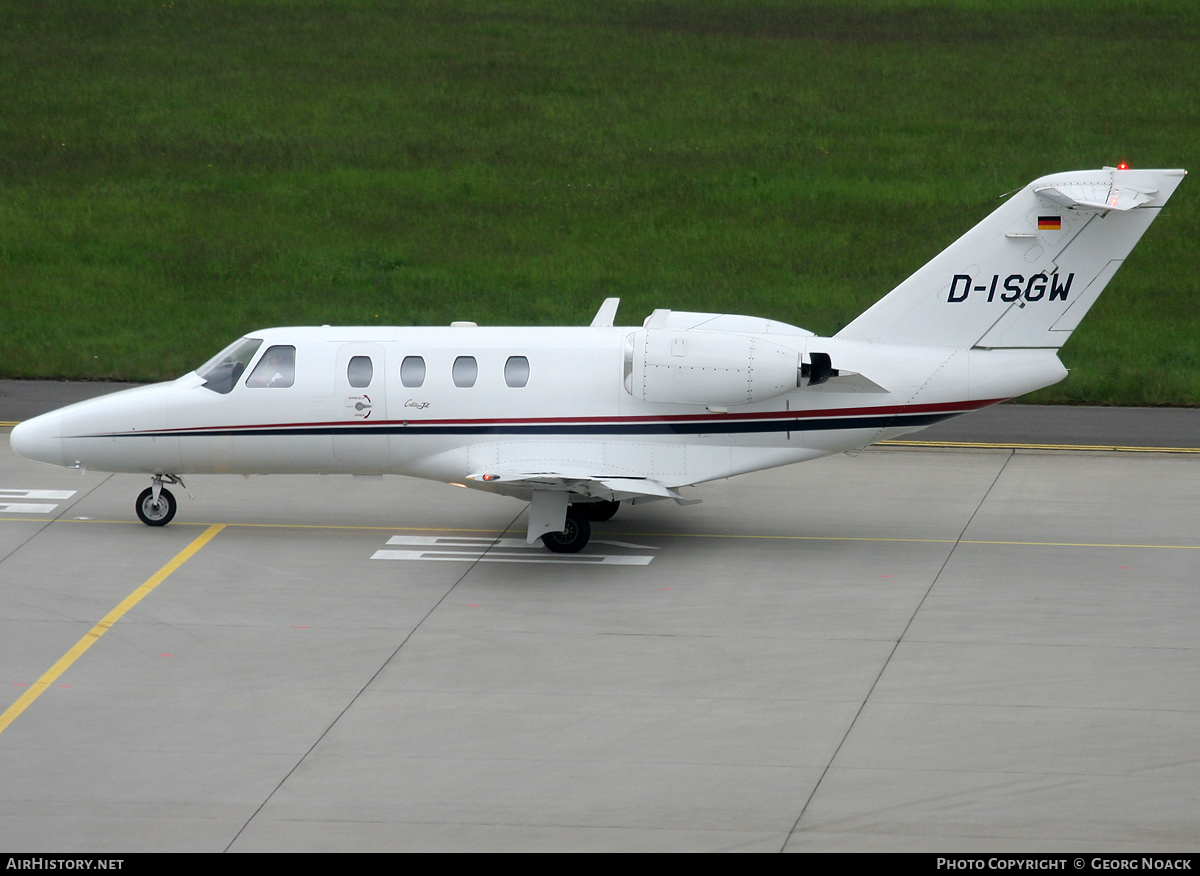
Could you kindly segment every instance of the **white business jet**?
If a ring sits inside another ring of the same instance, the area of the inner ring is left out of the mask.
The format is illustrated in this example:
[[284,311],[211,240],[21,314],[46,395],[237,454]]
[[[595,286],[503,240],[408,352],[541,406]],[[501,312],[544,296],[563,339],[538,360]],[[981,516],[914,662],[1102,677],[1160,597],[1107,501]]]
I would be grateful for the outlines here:
[[530,501],[527,539],[559,552],[577,552],[588,542],[592,521],[609,519],[621,504],[666,499],[689,505],[681,490],[696,484],[864,447],[1056,383],[1067,375],[1057,353],[1186,174],[1181,170],[1133,170],[1122,167],[1051,175],[1031,183],[833,337],[826,338],[781,322],[738,315],[655,310],[639,328],[614,326],[618,299],[606,299],[589,327],[488,328],[465,323],[429,328],[276,328],[250,333],[183,378],[82,402],[22,423],[11,432],[12,447],[24,457],[62,466],[148,474],[152,484],[136,499],[136,513],[149,526],[169,523],[177,501],[163,485],[191,473],[314,473],[401,474],[463,485]]

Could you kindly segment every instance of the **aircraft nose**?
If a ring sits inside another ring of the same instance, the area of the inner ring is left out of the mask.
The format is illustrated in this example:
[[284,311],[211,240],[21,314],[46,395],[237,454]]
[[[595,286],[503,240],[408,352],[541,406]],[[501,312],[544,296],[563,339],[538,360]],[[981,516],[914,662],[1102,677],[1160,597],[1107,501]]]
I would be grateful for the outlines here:
[[20,423],[12,429],[10,443],[14,451],[21,456],[33,460],[58,465],[64,465],[61,428],[61,415],[55,411]]

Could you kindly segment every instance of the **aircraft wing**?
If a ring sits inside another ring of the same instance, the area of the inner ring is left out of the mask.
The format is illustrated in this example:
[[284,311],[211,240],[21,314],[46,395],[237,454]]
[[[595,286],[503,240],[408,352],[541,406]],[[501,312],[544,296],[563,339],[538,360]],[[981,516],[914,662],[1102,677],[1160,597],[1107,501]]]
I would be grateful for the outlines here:
[[578,470],[539,471],[495,468],[470,474],[465,478],[471,485],[493,490],[506,495],[527,498],[535,491],[565,492],[607,501],[671,499],[682,505],[696,504],[701,500],[685,498],[674,489],[650,478],[605,475]]

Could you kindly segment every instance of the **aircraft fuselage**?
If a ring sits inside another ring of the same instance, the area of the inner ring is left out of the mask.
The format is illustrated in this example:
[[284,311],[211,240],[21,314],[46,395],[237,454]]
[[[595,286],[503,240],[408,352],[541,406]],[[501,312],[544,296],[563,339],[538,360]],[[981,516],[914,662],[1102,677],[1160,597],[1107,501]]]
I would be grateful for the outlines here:
[[[12,438],[19,453],[42,461],[97,470],[148,473],[308,473],[403,474],[526,495],[529,489],[466,479],[474,474],[532,465],[548,471],[578,470],[581,475],[650,478],[673,488],[865,446],[1054,382],[1065,374],[1052,350],[1033,357],[1027,352],[910,348],[901,350],[781,331],[776,332],[758,335],[691,329],[688,336],[735,348],[724,360],[718,351],[668,353],[681,371],[662,375],[656,397],[690,393],[688,379],[711,382],[714,370],[745,372],[732,382],[753,383],[754,362],[735,360],[748,339],[768,343],[781,357],[790,353],[791,388],[745,404],[649,401],[636,397],[626,386],[656,366],[641,359],[630,372],[630,339],[648,332],[636,327],[528,328],[279,328],[249,334],[262,342],[243,374],[249,375],[272,347],[294,347],[294,378],[286,385],[252,385],[245,375],[223,392],[212,389],[198,373],[80,403],[20,425]],[[887,389],[839,377],[811,386],[798,374],[812,352],[831,353],[835,362],[854,362],[856,370],[886,375]]]

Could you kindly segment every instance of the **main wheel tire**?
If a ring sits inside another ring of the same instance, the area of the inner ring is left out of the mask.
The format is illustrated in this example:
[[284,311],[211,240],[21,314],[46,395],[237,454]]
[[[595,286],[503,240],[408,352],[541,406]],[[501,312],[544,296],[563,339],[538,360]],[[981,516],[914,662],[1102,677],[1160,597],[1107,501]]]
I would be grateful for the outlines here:
[[588,519],[592,521],[599,522],[610,520],[617,512],[620,506],[620,502],[616,501],[602,501],[589,503],[579,505]]
[[553,552],[562,553],[574,553],[579,551],[587,544],[590,537],[590,522],[586,517],[576,511],[572,508],[568,510],[565,522],[565,528],[562,532],[545,534],[541,537],[545,547]]
[[153,500],[153,488],[148,487],[140,493],[135,504],[135,508],[138,518],[148,526],[162,526],[168,524],[173,518],[177,509],[177,504],[173,495],[167,489],[160,489],[158,503]]

